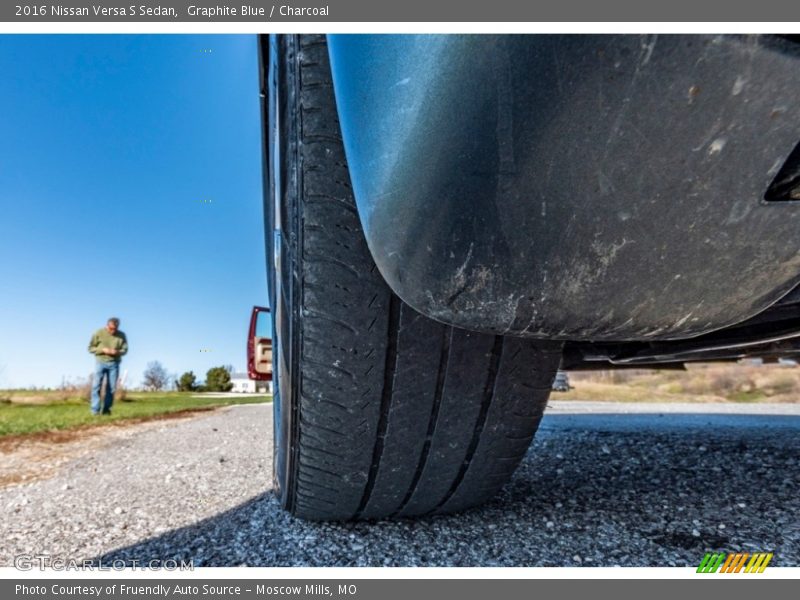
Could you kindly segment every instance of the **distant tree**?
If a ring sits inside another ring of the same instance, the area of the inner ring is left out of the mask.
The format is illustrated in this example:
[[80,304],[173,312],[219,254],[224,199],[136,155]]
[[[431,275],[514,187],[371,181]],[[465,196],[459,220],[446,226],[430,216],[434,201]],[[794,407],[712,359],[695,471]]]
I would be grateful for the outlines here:
[[166,388],[169,384],[170,377],[167,371],[159,361],[152,361],[147,364],[146,370],[143,375],[143,384],[146,389],[150,391],[160,391]]
[[232,386],[230,373],[226,368],[221,366],[222,367],[214,367],[208,370],[206,376],[205,386],[208,391],[220,391],[224,392],[232,390]]
[[189,371],[182,374],[177,380],[177,387],[178,391],[195,391],[196,387],[196,377],[193,372],[194,371]]

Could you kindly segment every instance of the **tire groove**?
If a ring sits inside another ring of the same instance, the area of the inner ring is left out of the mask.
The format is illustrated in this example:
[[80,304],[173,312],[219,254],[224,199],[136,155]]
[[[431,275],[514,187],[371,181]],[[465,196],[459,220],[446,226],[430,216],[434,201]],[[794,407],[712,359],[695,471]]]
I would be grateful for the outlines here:
[[495,386],[502,356],[503,344],[503,337],[496,335],[490,356],[489,370],[486,384],[484,388],[481,407],[467,452],[466,457],[452,485],[443,498],[428,514],[435,513],[446,504],[459,488],[464,478],[478,447],[491,403],[495,393]]
[[305,253],[304,259],[307,264],[316,263],[325,263],[335,265],[353,274],[358,280],[360,277],[359,271],[350,265],[339,259],[328,256],[322,256],[309,253]]
[[388,337],[384,375],[384,381],[376,440],[373,452],[373,457],[369,472],[367,483],[360,503],[352,518],[358,519],[363,512],[369,500],[375,485],[388,423],[388,415],[393,393],[394,376],[397,364],[398,337],[397,333],[399,328],[400,312],[400,302],[398,297],[392,293],[389,304]]
[[315,193],[307,195],[307,202],[325,205],[326,204],[335,204],[357,216],[357,208],[345,199],[328,194]]
[[[341,475],[338,473],[307,464],[303,464],[304,468],[309,469],[313,471],[316,471],[325,475],[332,477],[337,480],[341,479]],[[301,453],[301,460],[303,457]]]
[[333,323],[349,331],[354,334],[358,333],[356,329],[352,326],[345,322],[341,320],[326,314],[320,311],[307,308],[305,309],[306,317],[323,319]]
[[307,363],[318,367],[322,369],[331,369],[349,377],[351,380],[355,380],[356,378],[354,374],[346,369],[340,366],[334,364],[330,364],[315,360],[306,355],[304,358]]
[[307,427],[319,429],[340,437],[347,437],[345,433],[326,427],[317,423],[311,423],[304,419],[302,414],[301,416],[301,423]]
[[396,516],[402,512],[408,504],[417,488],[428,460],[441,404],[452,342],[453,330],[450,326],[443,329],[441,354],[438,369],[436,385],[426,437],[417,467],[408,490],[400,505],[390,517]]
[[350,415],[352,414],[352,407],[347,406],[333,400],[326,398],[311,398],[306,395],[302,396],[305,400],[319,404],[323,403],[334,406]]
[[297,494],[298,497],[306,499],[312,502],[319,502],[333,506],[337,505],[334,501],[322,498],[316,495],[312,495],[308,494],[298,491]]
[[347,458],[344,456],[319,447],[304,443],[301,447],[301,451],[318,452],[327,455],[331,456],[340,460]]

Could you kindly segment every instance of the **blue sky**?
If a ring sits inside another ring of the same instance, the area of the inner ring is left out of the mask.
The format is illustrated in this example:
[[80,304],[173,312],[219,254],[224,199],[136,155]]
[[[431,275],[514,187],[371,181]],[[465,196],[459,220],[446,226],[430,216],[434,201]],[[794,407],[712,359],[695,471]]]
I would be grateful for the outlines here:
[[0,387],[57,386],[63,380],[87,376],[94,364],[86,349],[91,334],[112,315],[118,316],[131,348],[123,363],[130,384],[137,385],[148,361],[158,360],[173,374],[192,369],[202,379],[208,368],[226,363],[244,370],[246,333],[251,306],[267,302],[264,250],[256,36],[190,35],[159,36],[151,35],[0,35]]

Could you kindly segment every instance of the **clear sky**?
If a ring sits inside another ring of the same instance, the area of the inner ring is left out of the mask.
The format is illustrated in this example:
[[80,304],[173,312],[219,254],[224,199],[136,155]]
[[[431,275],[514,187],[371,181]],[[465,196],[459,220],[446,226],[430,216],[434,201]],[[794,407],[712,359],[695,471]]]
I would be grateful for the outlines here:
[[95,360],[86,350],[91,334],[111,316],[118,316],[131,348],[121,367],[129,370],[128,382],[137,386],[148,361],[158,360],[173,374],[192,369],[201,381],[209,367],[226,364],[244,370],[247,326],[252,305],[267,303],[263,225],[260,128],[256,36],[190,35],[0,35],[0,387],[57,386],[63,380],[88,376]]

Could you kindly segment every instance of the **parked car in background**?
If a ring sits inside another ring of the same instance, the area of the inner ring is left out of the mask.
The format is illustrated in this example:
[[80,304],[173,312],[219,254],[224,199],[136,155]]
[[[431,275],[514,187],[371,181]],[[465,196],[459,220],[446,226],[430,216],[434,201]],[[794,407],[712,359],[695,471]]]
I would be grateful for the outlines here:
[[558,370],[552,384],[552,390],[558,392],[566,392],[573,388],[570,384],[568,374],[564,371]]

